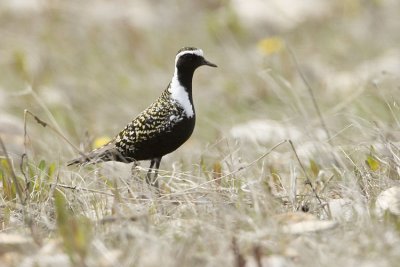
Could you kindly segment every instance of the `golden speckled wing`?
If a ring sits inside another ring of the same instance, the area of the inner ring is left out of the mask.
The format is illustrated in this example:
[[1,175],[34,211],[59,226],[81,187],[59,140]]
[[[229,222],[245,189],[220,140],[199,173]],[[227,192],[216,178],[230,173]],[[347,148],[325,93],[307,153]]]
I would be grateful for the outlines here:
[[159,99],[142,112],[115,137],[115,145],[120,154],[135,158],[135,154],[139,148],[140,149],[152,143],[156,143],[158,138],[159,138],[172,130],[176,124],[180,122],[185,114],[182,109],[170,96],[170,92],[166,89],[159,98]]

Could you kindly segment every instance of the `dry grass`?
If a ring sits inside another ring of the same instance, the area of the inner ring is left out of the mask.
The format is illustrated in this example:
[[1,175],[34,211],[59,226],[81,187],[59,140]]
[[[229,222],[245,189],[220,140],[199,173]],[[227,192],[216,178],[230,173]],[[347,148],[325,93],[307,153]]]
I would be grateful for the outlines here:
[[[382,218],[374,213],[376,197],[384,190],[399,184],[399,81],[398,44],[400,40],[396,19],[400,6],[394,1],[350,4],[346,1],[337,1],[323,17],[307,16],[289,28],[266,22],[249,25],[231,2],[191,4],[180,1],[171,6],[160,3],[142,4],[119,1],[115,4],[105,1],[71,2],[37,1],[44,4],[32,9],[13,9],[11,3],[0,4],[0,136],[4,146],[0,160],[1,204],[0,261],[6,266],[352,266],[394,266],[400,261],[400,218],[388,213]],[[112,136],[136,114],[154,100],[167,84],[173,71],[173,58],[179,48],[187,45],[201,46],[209,60],[219,65],[218,69],[198,69],[194,82],[194,96],[198,119],[194,135],[184,146],[163,160],[160,172],[161,195],[156,195],[144,182],[147,162],[132,171],[127,164],[113,163],[68,169],[64,163],[76,155],[76,151],[53,131],[29,117],[24,133],[23,109],[28,109],[85,151],[101,136]]]

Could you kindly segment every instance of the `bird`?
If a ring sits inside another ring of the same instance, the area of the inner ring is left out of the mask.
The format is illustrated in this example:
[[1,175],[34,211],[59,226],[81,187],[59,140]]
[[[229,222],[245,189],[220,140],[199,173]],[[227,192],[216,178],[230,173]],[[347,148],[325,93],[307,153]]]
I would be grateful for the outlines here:
[[[212,67],[217,67],[217,65],[205,59],[203,50],[193,47],[184,47],[177,52],[175,59],[175,70],[172,78],[166,89],[162,92],[158,99],[140,113],[121,131],[112,139],[104,145],[68,162],[67,166],[110,161],[114,161],[128,163],[146,160],[150,160],[150,166],[146,176],[147,183],[158,187],[157,176],[162,157],[176,150],[189,139],[195,127],[196,117],[195,109],[193,104],[192,81],[195,70],[199,67],[204,65]],[[150,176],[154,172],[153,177]]]

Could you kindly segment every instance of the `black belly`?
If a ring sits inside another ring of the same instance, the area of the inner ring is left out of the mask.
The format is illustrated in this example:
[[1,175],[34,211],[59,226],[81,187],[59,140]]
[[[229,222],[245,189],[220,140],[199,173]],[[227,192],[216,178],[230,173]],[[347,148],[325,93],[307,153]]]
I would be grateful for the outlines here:
[[135,145],[135,150],[131,152],[128,150],[121,161],[126,161],[127,159],[139,161],[143,160],[147,160],[155,158],[161,157],[174,151],[187,141],[191,135],[194,129],[195,122],[195,118],[188,119],[186,118],[172,126],[170,129],[166,129],[153,138],[143,141]]

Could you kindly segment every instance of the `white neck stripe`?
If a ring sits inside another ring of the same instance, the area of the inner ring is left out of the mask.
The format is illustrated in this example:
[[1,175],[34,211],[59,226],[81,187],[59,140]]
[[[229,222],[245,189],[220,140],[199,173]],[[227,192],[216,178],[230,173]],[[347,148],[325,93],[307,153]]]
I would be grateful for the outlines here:
[[175,67],[175,72],[170,85],[171,98],[178,102],[183,109],[186,114],[188,118],[190,118],[194,116],[194,110],[189,98],[189,95],[185,88],[181,85],[178,79],[178,75],[177,70]]

